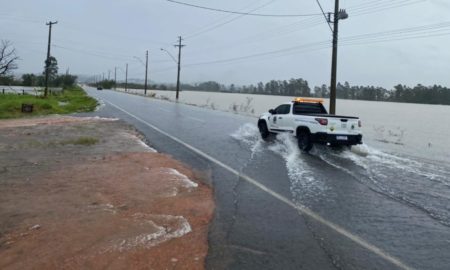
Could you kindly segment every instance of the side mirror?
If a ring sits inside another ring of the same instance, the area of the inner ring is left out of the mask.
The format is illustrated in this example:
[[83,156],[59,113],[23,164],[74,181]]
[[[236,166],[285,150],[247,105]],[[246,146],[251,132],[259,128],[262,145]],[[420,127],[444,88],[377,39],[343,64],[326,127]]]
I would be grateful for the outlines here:
[[268,112],[271,114],[275,114],[275,110],[274,109],[270,109]]

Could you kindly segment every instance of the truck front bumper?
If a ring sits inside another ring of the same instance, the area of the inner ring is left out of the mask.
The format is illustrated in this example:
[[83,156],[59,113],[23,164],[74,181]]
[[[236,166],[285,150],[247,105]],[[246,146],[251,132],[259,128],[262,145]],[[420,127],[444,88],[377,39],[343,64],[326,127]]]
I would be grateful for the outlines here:
[[356,135],[338,134],[319,133],[311,134],[313,142],[316,143],[322,144],[341,145],[351,145],[362,144],[362,135],[360,134]]

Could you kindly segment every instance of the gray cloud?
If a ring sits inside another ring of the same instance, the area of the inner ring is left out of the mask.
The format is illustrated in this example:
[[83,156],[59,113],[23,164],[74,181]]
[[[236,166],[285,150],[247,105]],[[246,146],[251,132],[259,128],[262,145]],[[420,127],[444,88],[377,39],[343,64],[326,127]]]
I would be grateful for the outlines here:
[[[143,78],[144,68],[133,56],[144,57],[145,50],[150,50],[150,79],[159,82],[174,82],[176,72],[175,64],[160,48],[164,48],[176,55],[174,44],[178,35],[187,37],[184,42],[182,80],[188,82],[214,80],[224,83],[246,84],[273,79],[305,78],[313,85],[329,83],[330,68],[331,34],[322,17],[304,18],[264,18],[225,14],[178,5],[162,0],[108,1],[104,0],[50,1],[17,0],[4,3],[1,13],[0,26],[1,39],[8,39],[14,43],[21,58],[18,72],[41,72],[44,62],[48,29],[45,25],[46,20],[59,20],[58,24],[54,26],[52,54],[58,59],[61,71],[67,68],[77,74],[101,74],[118,67],[119,79],[123,78],[125,63],[129,62],[130,76],[134,78]],[[450,54],[447,48],[450,40],[450,25],[426,29],[420,32],[401,31],[396,34],[375,35],[370,38],[362,37],[355,41],[354,36],[429,25],[445,22],[450,6],[446,1],[386,0],[343,0],[342,7],[348,9],[349,19],[341,22],[340,35],[342,41],[339,51],[339,80],[357,84],[372,84],[389,87],[397,83],[413,84],[417,83],[450,85],[450,77],[445,75],[449,67]],[[189,0],[190,3],[232,10],[247,11],[255,9],[262,13],[316,13],[320,11],[314,1],[277,0],[231,1],[211,1]],[[334,1],[322,0],[325,11],[332,11]],[[247,57],[240,60],[230,61],[241,57]],[[209,64],[192,65],[205,62]]]

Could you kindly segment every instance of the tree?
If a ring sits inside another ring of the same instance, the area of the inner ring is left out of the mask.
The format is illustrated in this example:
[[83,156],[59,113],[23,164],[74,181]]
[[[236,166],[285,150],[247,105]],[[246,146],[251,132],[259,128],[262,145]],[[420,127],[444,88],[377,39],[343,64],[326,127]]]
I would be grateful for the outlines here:
[[47,61],[48,61],[49,82],[49,84],[56,79],[58,71],[58,66],[56,58],[52,56],[50,56],[49,59],[45,61],[46,65],[44,68],[44,70],[43,74],[45,75],[47,65]]
[[23,74],[22,77],[23,85],[26,86],[34,86],[36,85],[37,77],[33,74]]
[[[65,75],[61,75],[57,76],[53,82],[53,85],[56,86],[66,88],[74,85],[77,79],[77,76],[72,75],[68,74],[63,74]],[[112,82],[114,82],[113,79]]]
[[12,70],[17,69],[17,63],[16,63],[19,58],[16,54],[15,49],[14,47],[13,49],[10,42],[6,40],[2,40],[1,42],[0,49],[0,76],[6,75],[10,73]]

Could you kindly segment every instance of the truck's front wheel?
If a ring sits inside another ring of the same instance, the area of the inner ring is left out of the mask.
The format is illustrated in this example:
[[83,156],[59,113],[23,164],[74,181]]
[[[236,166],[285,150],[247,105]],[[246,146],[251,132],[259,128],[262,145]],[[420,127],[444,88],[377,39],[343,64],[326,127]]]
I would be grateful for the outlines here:
[[267,126],[266,122],[262,121],[258,123],[258,125],[259,131],[263,140],[267,140],[269,138],[270,134],[270,133]]
[[305,152],[309,152],[312,148],[313,146],[310,133],[304,130],[302,130],[297,134],[298,146],[301,151]]

